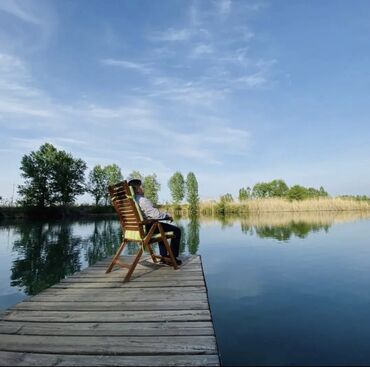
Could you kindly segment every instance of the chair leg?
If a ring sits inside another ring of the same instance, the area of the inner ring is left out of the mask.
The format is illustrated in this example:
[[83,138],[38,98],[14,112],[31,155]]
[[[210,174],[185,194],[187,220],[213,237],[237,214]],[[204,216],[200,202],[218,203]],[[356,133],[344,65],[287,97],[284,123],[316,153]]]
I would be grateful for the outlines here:
[[150,253],[152,259],[154,263],[157,263],[157,260],[155,256],[154,252],[152,248],[152,246],[149,242],[146,246],[148,249]]
[[148,248],[149,251],[152,259],[154,263],[157,263],[157,260],[154,253],[150,243],[149,244],[150,239],[154,233],[155,229],[158,224],[159,223],[153,223],[148,233],[145,237],[143,244],[144,247]]
[[162,226],[159,222],[158,224],[159,230],[161,234],[163,242],[169,255],[174,268],[174,269],[178,269],[177,263],[172,251],[172,250],[169,244]]
[[124,279],[124,282],[128,282],[130,279],[132,274],[136,267],[139,260],[143,253],[143,247],[141,247],[133,262],[130,267],[127,274],[126,275]]
[[106,271],[106,273],[110,273],[112,270],[117,261],[117,260],[120,256],[126,244],[126,243],[125,239],[121,244],[113,258],[112,261]]

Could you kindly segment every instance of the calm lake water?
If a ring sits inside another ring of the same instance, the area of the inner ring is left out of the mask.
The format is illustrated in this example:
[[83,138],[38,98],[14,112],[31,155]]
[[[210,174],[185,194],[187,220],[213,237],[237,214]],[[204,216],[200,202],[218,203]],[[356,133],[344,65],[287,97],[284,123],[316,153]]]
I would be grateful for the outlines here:
[[[178,224],[183,228],[182,253],[201,254],[208,288],[211,309],[223,365],[305,365],[370,364],[370,214],[321,214],[306,215],[277,215],[197,220],[179,219]],[[34,295],[68,275],[80,270],[113,253],[120,239],[119,221],[114,219],[79,222],[29,223],[0,223],[0,312],[30,295]]]

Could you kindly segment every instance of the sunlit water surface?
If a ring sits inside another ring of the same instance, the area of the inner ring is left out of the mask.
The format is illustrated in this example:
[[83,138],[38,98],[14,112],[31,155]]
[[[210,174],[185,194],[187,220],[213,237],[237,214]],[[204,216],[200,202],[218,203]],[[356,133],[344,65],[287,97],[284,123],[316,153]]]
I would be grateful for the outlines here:
[[[183,231],[181,246],[182,253],[201,254],[204,268],[212,314],[223,365],[255,365],[370,364],[370,215],[356,213],[305,215],[275,214],[242,218],[223,218],[181,219],[176,221]],[[0,312],[30,295],[36,294],[67,276],[88,266],[114,253],[121,236],[118,220],[113,219],[81,222],[40,222],[0,223]],[[129,251],[135,251],[134,245]]]

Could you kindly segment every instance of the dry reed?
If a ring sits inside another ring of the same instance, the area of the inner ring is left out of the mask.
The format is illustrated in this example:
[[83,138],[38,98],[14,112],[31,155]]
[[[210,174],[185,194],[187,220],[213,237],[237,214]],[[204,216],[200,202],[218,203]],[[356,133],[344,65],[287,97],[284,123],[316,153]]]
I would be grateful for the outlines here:
[[216,214],[222,211],[225,213],[237,213],[235,214],[250,213],[299,212],[336,211],[370,211],[370,202],[365,200],[359,200],[343,198],[321,198],[309,199],[298,201],[291,201],[281,198],[269,198],[267,199],[252,199],[241,202],[228,202],[223,204],[215,201],[201,202],[199,210],[203,214]]

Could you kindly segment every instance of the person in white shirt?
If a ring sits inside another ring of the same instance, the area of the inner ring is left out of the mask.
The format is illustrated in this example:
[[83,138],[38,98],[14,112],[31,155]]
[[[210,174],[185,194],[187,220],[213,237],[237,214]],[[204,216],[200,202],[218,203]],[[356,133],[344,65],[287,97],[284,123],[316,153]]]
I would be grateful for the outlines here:
[[[151,219],[168,220],[172,222],[173,218],[166,212],[162,212],[153,206],[152,202],[144,196],[144,189],[141,180],[137,179],[132,179],[128,181],[128,185],[132,186],[135,194],[135,199],[139,205],[144,215],[145,219]],[[177,265],[183,264],[179,258],[178,260],[181,235],[181,230],[176,226],[172,224],[166,223],[162,223],[162,226],[165,232],[169,232],[170,231],[174,232],[175,237],[171,239],[171,249],[176,259]],[[161,256],[169,256],[167,252],[166,247],[162,241],[157,244],[159,244],[159,250]],[[148,224],[146,229],[149,231],[152,224]],[[153,233],[158,233],[158,228],[157,231]]]

